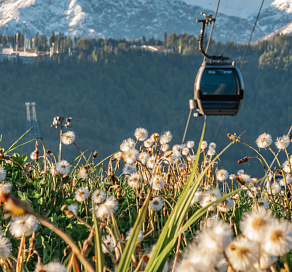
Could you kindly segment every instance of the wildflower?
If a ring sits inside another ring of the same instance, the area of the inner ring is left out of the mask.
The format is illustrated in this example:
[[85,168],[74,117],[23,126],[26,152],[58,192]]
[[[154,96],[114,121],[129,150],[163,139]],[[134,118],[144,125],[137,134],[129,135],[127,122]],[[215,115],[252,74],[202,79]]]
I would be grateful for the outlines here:
[[125,151],[124,155],[124,159],[127,164],[134,164],[136,161],[139,155],[139,152],[135,149],[129,149]]
[[182,155],[187,156],[189,153],[189,149],[190,148],[186,147],[182,149]]
[[139,186],[140,182],[140,176],[138,172],[135,172],[131,174],[128,178],[128,185],[133,188],[137,188]]
[[6,177],[6,171],[3,166],[0,166],[0,181],[3,181]]
[[98,204],[102,203],[106,200],[107,194],[105,191],[97,189],[97,190],[94,191],[92,195],[93,202],[96,204]]
[[[259,198],[261,199],[257,199],[257,205],[258,207],[262,207],[266,209],[270,208],[269,207],[269,201],[265,199]],[[257,207],[255,205],[254,204],[253,208]]]
[[113,155],[114,159],[119,160],[117,161],[121,160],[122,156],[122,152],[118,151],[120,152],[118,152]]
[[123,174],[125,175],[130,174],[136,171],[136,167],[135,166],[130,164],[126,164],[123,168]]
[[0,235],[0,259],[5,259],[10,255],[12,247],[12,245],[9,239]]
[[[268,269],[271,265],[277,261],[277,257],[271,255],[266,252],[262,249],[261,248],[260,255],[260,259],[253,264],[254,268],[258,269],[256,270],[263,269]],[[260,268],[259,266],[260,264]]]
[[260,254],[259,249],[259,248],[256,242],[248,240],[247,238],[243,237],[238,237],[236,240],[232,241],[225,251],[228,258],[234,269],[237,270],[248,271],[252,266],[258,259]]
[[216,150],[214,149],[210,149],[209,147],[207,154],[209,156],[214,156],[216,154]]
[[188,155],[187,158],[188,162],[194,162],[196,158],[196,155]]
[[289,252],[292,248],[292,224],[287,221],[283,221],[275,220],[267,227],[266,232],[264,238],[264,243],[262,244],[262,248],[269,254],[276,256],[281,256]]
[[10,182],[4,182],[0,184],[0,197],[2,194],[6,194],[10,193],[11,189],[11,185],[12,186]]
[[153,189],[158,190],[160,190],[164,188],[165,182],[161,175],[154,175],[151,180],[151,182]]
[[271,215],[271,211],[266,209],[262,207],[259,207],[259,208],[252,211],[253,212],[246,213],[243,215],[243,219],[240,223],[240,228],[244,236],[251,240],[258,242],[260,242],[264,239],[265,235],[266,229],[273,219]]
[[181,158],[181,153],[177,150],[178,151],[173,151],[173,153],[172,153],[170,162],[174,164],[177,163],[178,163]]
[[187,145],[188,148],[193,148],[195,144],[194,141],[188,141],[186,145]]
[[227,170],[223,169],[219,170],[218,169],[216,176],[219,181],[225,181],[228,177],[229,174]]
[[216,143],[212,142],[209,144],[209,149],[216,149]]
[[163,205],[163,201],[160,197],[156,197],[152,199],[149,203],[150,209],[154,211],[157,211],[162,209]]
[[147,167],[152,169],[153,167],[154,169],[155,163],[155,156],[153,155],[150,157],[149,158],[147,162]]
[[153,133],[150,137],[150,139],[154,142],[156,142],[159,138],[160,137],[158,133]]
[[37,162],[39,157],[39,153],[38,149],[34,150],[30,155],[31,160],[32,160]]
[[278,137],[276,142],[275,143],[276,147],[281,150],[286,149],[288,147],[290,143],[290,139],[288,135],[283,135],[282,137]]
[[55,173],[57,174],[64,175],[69,174],[70,171],[69,164],[66,160],[62,160],[56,164],[55,169]]
[[115,247],[115,244],[113,239],[111,235],[107,235],[102,237],[102,249],[103,253],[106,253],[114,251]]
[[203,196],[203,192],[199,189],[198,188],[191,202],[192,205],[201,201]]
[[33,215],[23,215],[21,216],[17,216],[13,218],[12,219],[10,223],[9,230],[10,232],[13,236],[18,238],[24,236],[22,235],[29,236],[34,232],[35,232],[38,226],[38,222]]
[[238,176],[242,174],[244,174],[244,170],[243,169],[239,169],[241,170],[238,170],[237,174]]
[[72,131],[68,131],[62,134],[61,135],[61,139],[63,144],[67,145],[72,144],[75,140],[75,133]]
[[[215,190],[210,190],[205,192],[201,201],[200,200],[200,204],[203,208],[204,207],[210,204],[215,201],[222,196],[220,191],[217,189],[213,189]],[[214,211],[216,208],[216,203],[208,208],[209,211]]]
[[172,151],[180,151],[182,148],[182,146],[178,144],[176,144],[172,147]]
[[235,175],[234,174],[230,174],[229,177],[230,180],[234,180],[235,179]]
[[[146,258],[149,260],[151,257],[155,247],[155,245],[153,245],[150,251],[146,253]],[[169,270],[169,265],[167,260],[164,266],[164,267],[161,272],[168,272]],[[145,263],[144,260],[143,262]],[[145,264],[144,265],[145,267]]]
[[227,212],[231,210],[233,206],[234,202],[233,204],[233,200],[232,200],[228,197],[222,201],[221,202],[217,204],[217,209],[218,209],[223,212]]
[[150,138],[144,141],[144,145],[146,148],[150,148],[154,143],[154,141]]
[[285,181],[286,179],[286,184],[291,184],[292,182],[291,174],[286,174],[285,176],[285,180],[284,178],[280,180],[280,184],[281,186],[285,186]]
[[[140,231],[138,237],[138,241],[136,242],[140,243],[142,241],[143,237],[143,231]],[[132,227],[126,234],[126,240],[130,240],[129,239],[132,233],[133,229]]]
[[129,138],[125,140],[124,140],[120,146],[120,150],[124,152],[134,148],[135,144],[134,140],[130,138]]
[[261,134],[258,138],[257,137],[256,143],[259,148],[265,148],[269,147],[272,143],[273,142],[272,139],[271,135],[266,133]]
[[207,218],[207,222],[205,217],[201,220],[205,222],[206,222],[206,227],[209,228],[213,226],[215,224],[216,224],[217,221],[220,220],[218,215],[216,214],[212,216],[210,216]]
[[109,217],[111,214],[116,212],[118,208],[118,203],[116,199],[112,196],[111,196],[107,198],[105,202],[95,207],[96,217],[103,219]]
[[68,211],[75,215],[75,217],[78,213],[78,204],[76,203],[74,203],[72,204],[67,207]]
[[271,183],[271,187],[270,184],[267,180],[266,187],[268,194],[274,194],[272,195],[278,194],[281,190],[281,185],[277,182],[275,182]]
[[35,272],[66,272],[67,270],[65,266],[64,266],[60,263],[56,261],[54,261],[45,265],[39,264],[38,263],[35,269]]
[[148,154],[145,152],[141,152],[138,157],[138,158],[142,164],[146,165],[147,161],[149,158]]
[[145,141],[147,139],[148,135],[148,131],[144,128],[137,128],[135,131],[134,135],[138,141]]
[[80,167],[78,174],[81,179],[86,179],[88,176],[88,170],[84,167]]
[[163,145],[164,144],[168,144],[172,139],[172,135],[170,131],[167,131],[163,134],[162,135],[160,139],[160,143]]
[[207,141],[202,141],[201,145],[201,149],[204,150],[208,147],[208,145]]
[[89,191],[87,187],[80,187],[82,188],[78,188],[75,193],[75,198],[78,202],[82,202],[86,200],[89,196]]
[[163,144],[161,147],[161,149],[164,153],[165,152],[170,149],[170,146],[167,144]]
[[292,168],[291,169],[291,164],[287,159],[282,165],[283,171],[286,173],[290,173]]

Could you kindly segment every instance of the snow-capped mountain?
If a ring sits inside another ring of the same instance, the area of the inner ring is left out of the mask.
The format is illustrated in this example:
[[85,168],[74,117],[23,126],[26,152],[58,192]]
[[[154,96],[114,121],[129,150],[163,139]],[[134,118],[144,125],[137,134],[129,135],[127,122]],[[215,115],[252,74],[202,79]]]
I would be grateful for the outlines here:
[[[196,19],[201,17],[200,12],[202,11],[208,15],[215,13],[217,1],[211,0],[97,0],[0,0],[0,33],[11,35],[18,31],[25,32],[27,36],[32,36],[37,33],[49,36],[52,32],[81,37],[95,37],[136,39],[144,36],[148,38],[153,37],[162,39],[164,33],[185,33],[199,35],[201,25],[196,23]],[[262,0],[226,0],[221,2],[213,35],[214,40],[225,42],[233,40],[238,43],[247,42]],[[253,41],[257,40],[292,22],[292,0],[266,0],[254,36]]]

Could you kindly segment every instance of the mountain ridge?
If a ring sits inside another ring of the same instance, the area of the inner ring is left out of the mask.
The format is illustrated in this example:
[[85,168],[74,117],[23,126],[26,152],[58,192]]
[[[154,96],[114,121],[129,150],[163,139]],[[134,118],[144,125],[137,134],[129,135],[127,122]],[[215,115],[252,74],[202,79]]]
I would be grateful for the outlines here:
[[[145,36],[147,39],[152,37],[162,39],[164,32],[181,34],[184,32],[198,36],[200,32],[201,25],[195,22],[196,18],[201,18],[200,12],[202,11],[207,14],[214,14],[214,10],[207,9],[206,6],[192,5],[180,0],[139,0],[141,1],[129,0],[120,1],[112,0],[93,0],[89,1],[81,0],[67,0],[60,2],[56,0],[43,1],[39,0],[5,0],[0,8],[0,31],[5,35],[13,35],[16,31],[25,32],[27,36],[32,36],[37,33],[49,36],[53,32],[72,36],[87,37],[96,38],[94,37],[135,39]],[[251,15],[247,18],[243,18],[227,15],[219,11],[213,38],[217,41],[234,41],[238,43],[243,43],[248,41],[255,19],[255,15]],[[272,3],[277,2],[277,7],[270,5],[263,10],[257,27],[255,31],[253,41],[255,41],[271,33],[291,22],[291,14],[286,11],[287,7],[281,3],[286,1],[289,9],[291,0],[277,0]],[[254,5],[257,11],[259,5]]]

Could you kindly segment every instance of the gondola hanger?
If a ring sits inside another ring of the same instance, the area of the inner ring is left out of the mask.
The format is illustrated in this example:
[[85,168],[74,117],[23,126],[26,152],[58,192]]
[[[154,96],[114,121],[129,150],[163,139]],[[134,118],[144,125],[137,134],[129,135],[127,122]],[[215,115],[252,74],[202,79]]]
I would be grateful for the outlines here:
[[194,87],[194,99],[190,101],[190,108],[192,109],[196,108],[197,112],[194,114],[195,116],[204,115],[236,115],[241,107],[244,91],[244,85],[242,76],[239,70],[235,64],[224,62],[230,59],[221,55],[220,56],[208,55],[203,48],[203,42],[205,30],[205,26],[216,21],[211,15],[207,17],[204,13],[200,13],[206,18],[202,20],[197,20],[197,23],[202,23],[201,32],[199,38],[199,50],[205,58],[211,60],[208,62],[204,60],[196,76]]

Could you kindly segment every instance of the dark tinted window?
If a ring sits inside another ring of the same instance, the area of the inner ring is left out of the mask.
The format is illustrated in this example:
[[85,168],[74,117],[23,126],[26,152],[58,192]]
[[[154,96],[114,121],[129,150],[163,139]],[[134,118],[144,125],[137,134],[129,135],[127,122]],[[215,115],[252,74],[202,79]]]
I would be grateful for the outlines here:
[[237,93],[237,80],[236,73],[234,69],[226,68],[222,69],[216,68],[205,68],[201,80],[201,90],[202,94],[209,95],[236,95]]

